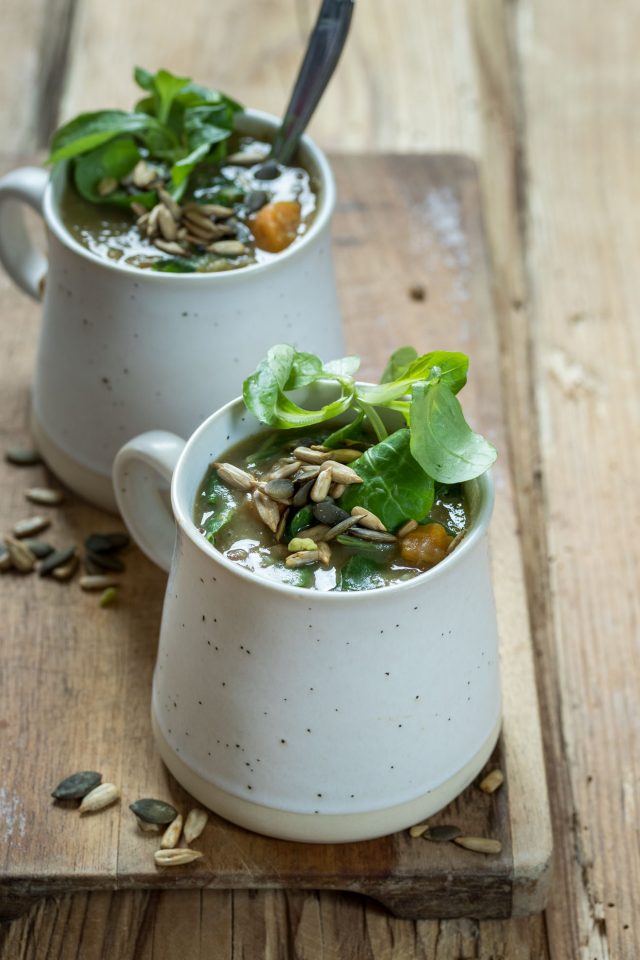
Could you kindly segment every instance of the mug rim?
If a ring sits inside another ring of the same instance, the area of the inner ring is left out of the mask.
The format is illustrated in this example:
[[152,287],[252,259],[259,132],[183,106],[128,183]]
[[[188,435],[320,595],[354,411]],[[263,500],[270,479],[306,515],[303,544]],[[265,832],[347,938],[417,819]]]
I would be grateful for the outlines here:
[[[350,591],[322,591],[298,587],[263,577],[230,561],[202,535],[188,511],[193,509],[193,502],[186,506],[179,501],[178,487],[183,483],[183,474],[192,451],[196,444],[215,422],[237,407],[245,407],[241,395],[228,402],[208,417],[193,433],[186,442],[171,477],[171,505],[174,519],[178,527],[198,549],[229,572],[258,587],[272,589],[284,595],[300,598],[311,595],[320,602],[357,602],[359,598],[377,596],[403,592],[435,580],[452,572],[487,532],[493,511],[495,496],[495,489],[491,470],[463,484],[476,483],[480,484],[480,505],[476,515],[472,519],[471,527],[455,550],[433,567],[408,580],[396,582],[372,590]],[[256,421],[259,430],[265,426]],[[193,491],[193,500],[198,492]]]
[[[316,166],[322,189],[319,193],[320,203],[315,216],[308,230],[295,242],[278,254],[276,258],[267,262],[249,264],[238,269],[218,272],[182,274],[148,270],[118,261],[100,257],[74,239],[63,223],[54,194],[54,182],[55,170],[51,172],[43,197],[43,215],[47,226],[60,242],[74,253],[103,268],[139,278],[150,279],[154,282],[201,282],[205,280],[218,283],[238,281],[239,277],[254,276],[276,268],[297,256],[319,235],[328,224],[335,209],[336,197],[336,186],[332,168],[325,153],[309,135],[304,134],[300,142],[308,151]],[[276,128],[281,121],[275,116],[265,111],[248,108],[239,114],[271,128]]]

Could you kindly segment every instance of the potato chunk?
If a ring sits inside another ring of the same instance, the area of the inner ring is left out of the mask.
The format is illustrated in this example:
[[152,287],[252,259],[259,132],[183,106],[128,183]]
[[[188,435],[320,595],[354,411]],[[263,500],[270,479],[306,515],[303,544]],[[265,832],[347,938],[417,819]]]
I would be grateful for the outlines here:
[[290,245],[296,237],[301,218],[301,211],[300,204],[295,201],[280,201],[267,204],[261,208],[251,222],[251,228],[257,245],[260,249],[273,253],[280,252]]

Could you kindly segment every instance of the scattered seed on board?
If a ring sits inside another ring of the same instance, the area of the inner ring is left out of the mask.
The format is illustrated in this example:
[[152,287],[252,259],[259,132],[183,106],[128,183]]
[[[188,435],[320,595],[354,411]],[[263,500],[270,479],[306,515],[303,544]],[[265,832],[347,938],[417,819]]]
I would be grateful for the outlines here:
[[5,537],[5,544],[14,568],[22,573],[26,573],[30,572],[34,569],[36,558],[32,552],[23,542],[12,537]]
[[23,542],[34,555],[39,559],[43,559],[53,553],[54,549],[49,543],[33,539],[24,539]]
[[54,579],[63,582],[70,580],[74,575],[79,565],[79,558],[77,554],[74,554],[66,563],[58,566],[52,570],[52,575]]
[[91,560],[95,567],[102,571],[117,572],[123,572],[125,569],[124,561],[113,552],[109,553],[96,553],[91,551],[87,553],[87,560]]
[[318,503],[324,500],[327,496],[332,483],[332,471],[331,467],[324,469],[324,466],[315,481],[310,493],[311,500]]
[[15,466],[31,466],[40,464],[42,461],[41,457],[37,450],[31,448],[15,447],[6,450],[5,455],[6,461]]
[[34,487],[27,490],[25,493],[27,500],[42,505],[60,505],[64,500],[64,495],[62,491],[57,489],[49,488]]
[[496,854],[500,853],[502,849],[502,845],[499,840],[487,838],[458,836],[453,838],[453,842],[462,847],[471,851],[484,854]]
[[430,829],[428,823],[421,823],[413,826],[409,829],[409,833],[412,838],[417,838],[422,837],[429,832]]
[[313,550],[301,551],[300,552],[292,553],[286,558],[285,565],[289,568],[297,568],[317,562],[319,558],[319,553],[317,549]]
[[462,830],[458,827],[454,825],[437,825],[432,827],[423,835],[425,839],[437,843],[444,842],[448,842],[462,835]]
[[206,825],[209,816],[207,812],[200,808],[194,808],[188,814],[185,822],[183,834],[185,842],[189,844],[201,835]]
[[504,782],[504,776],[502,772],[498,767],[488,773],[482,780],[479,785],[480,790],[487,794],[492,794],[500,788]]
[[180,839],[183,825],[183,818],[181,814],[178,814],[176,818],[171,822],[165,831],[161,839],[160,846],[162,850],[172,849],[176,847]]
[[137,825],[142,832],[149,833],[156,833],[156,834],[160,832],[160,825],[156,824],[147,823],[136,816]]
[[401,538],[414,531],[419,526],[418,522],[413,519],[409,519],[398,531],[397,536]]
[[118,586],[120,582],[117,578],[104,574],[86,575],[81,577],[79,581],[81,589],[88,591],[106,590],[108,588]]
[[118,551],[129,545],[130,541],[130,537],[124,532],[110,533],[112,534],[96,533],[90,534],[84,541],[87,550],[94,553],[109,553]]
[[9,552],[6,546],[2,543],[0,543],[0,572],[5,572],[11,569],[13,565]]
[[30,537],[48,528],[51,523],[51,519],[40,516],[34,516],[17,521],[13,528],[13,532],[16,537],[21,538]]
[[128,805],[134,815],[145,822],[163,825],[169,825],[178,815],[178,811],[170,804],[164,801],[152,798],[142,798]]
[[360,525],[366,528],[386,532],[387,528],[380,519],[375,514],[363,507],[359,506],[355,506],[351,511],[352,516],[358,517]]
[[55,800],[62,800],[81,799],[98,786],[102,779],[101,773],[94,771],[81,771],[67,777],[59,783],[51,795]]
[[248,491],[255,487],[256,483],[255,478],[245,471],[229,463],[215,462],[213,465],[221,479],[230,486],[244,491]]
[[102,783],[87,794],[83,798],[79,808],[79,813],[82,815],[86,813],[96,812],[116,802],[120,797],[120,792],[117,786],[112,783]]
[[57,550],[52,553],[43,560],[38,569],[39,576],[45,576],[51,573],[55,569],[68,563],[76,552],[76,546],[69,546],[69,547]]
[[99,604],[101,608],[106,608],[114,604],[118,597],[118,590],[114,587],[110,587],[105,589],[100,598]]
[[187,848],[182,848],[178,849],[160,849],[154,853],[154,858],[156,865],[163,867],[185,865],[203,857],[203,853]]

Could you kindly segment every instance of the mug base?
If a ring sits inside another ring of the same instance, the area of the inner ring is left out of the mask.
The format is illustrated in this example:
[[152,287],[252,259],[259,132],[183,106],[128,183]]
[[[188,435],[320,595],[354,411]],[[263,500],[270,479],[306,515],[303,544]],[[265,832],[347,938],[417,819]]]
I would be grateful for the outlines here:
[[432,816],[458,796],[480,772],[492,753],[500,733],[501,717],[473,758],[444,783],[425,794],[410,801],[380,810],[354,814],[301,814],[269,807],[237,797],[206,780],[189,767],[174,751],[162,733],[152,710],[152,727],[157,748],[165,765],[180,784],[199,801],[218,815],[244,828],[279,839],[313,843],[330,843],[353,842],[378,838],[397,832]]
[[33,410],[31,414],[31,432],[36,447],[49,468],[67,487],[90,503],[111,513],[118,514],[116,501],[110,476],[94,471],[81,464],[64,451],[51,439]]

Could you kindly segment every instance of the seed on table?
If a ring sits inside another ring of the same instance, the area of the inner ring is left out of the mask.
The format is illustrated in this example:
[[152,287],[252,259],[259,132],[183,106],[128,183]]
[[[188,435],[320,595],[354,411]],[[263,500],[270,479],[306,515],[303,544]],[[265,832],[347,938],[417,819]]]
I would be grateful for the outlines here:
[[236,240],[221,240],[211,244],[211,251],[221,256],[235,257],[242,255],[248,251],[244,244]]
[[23,542],[12,537],[5,537],[5,544],[14,568],[23,573],[31,572],[34,568],[36,560],[35,556]]
[[9,552],[6,546],[2,543],[0,543],[0,572],[5,572],[11,569],[13,565]]
[[178,849],[160,849],[154,853],[154,859],[156,864],[163,867],[183,865],[190,863],[202,857],[204,853],[186,848]]
[[82,590],[89,591],[105,590],[110,587],[115,587],[119,586],[120,582],[117,578],[104,574],[96,575],[85,575],[80,578],[79,583]]
[[74,545],[62,549],[56,550],[44,559],[38,569],[39,576],[45,576],[51,573],[55,569],[68,563],[76,553],[76,547]]
[[316,503],[323,501],[327,497],[329,489],[333,481],[332,471],[331,466],[327,468],[323,467],[315,481],[310,493],[310,499]]
[[63,582],[70,580],[75,573],[79,565],[79,557],[75,553],[66,563],[58,566],[52,570],[52,576],[57,580]]
[[32,466],[42,463],[42,459],[38,451],[32,448],[18,447],[10,448],[5,451],[5,460],[15,466]]
[[130,804],[128,809],[131,809],[135,816],[147,823],[153,823],[163,825],[167,825],[173,821],[178,816],[178,812],[175,807],[168,803],[154,798],[142,798]]
[[[86,560],[92,562],[93,568],[102,571],[104,570],[112,572],[122,572],[126,569],[124,561],[113,553],[96,553],[89,551]],[[85,560],[85,566],[87,565]]]
[[44,530],[50,526],[51,519],[40,516],[34,516],[19,521],[14,524],[13,532],[16,537],[21,538],[30,537]]
[[319,557],[319,553],[317,549],[314,550],[300,551],[289,555],[284,562],[286,566],[293,569],[318,562]]
[[64,500],[64,495],[62,491],[57,489],[49,488],[34,487],[27,490],[25,493],[27,500],[42,505],[60,505]]
[[53,553],[54,549],[49,543],[33,539],[24,539],[23,542],[34,555],[39,559],[43,559]]
[[256,484],[256,479],[249,473],[229,463],[219,462],[214,462],[213,465],[221,479],[230,486],[245,491],[250,491]]
[[499,840],[487,838],[458,836],[459,837],[453,838],[453,842],[466,849],[483,854],[499,854],[502,849],[502,845]]
[[384,532],[388,530],[379,517],[365,508],[360,506],[355,506],[351,511],[352,516],[358,516],[360,525],[367,528]]
[[317,544],[318,555],[320,561],[323,565],[328,566],[331,560],[331,549],[328,543],[324,541],[322,541]]
[[500,769],[496,768],[488,773],[482,780],[479,785],[479,789],[485,793],[491,794],[498,790],[504,782],[504,775]]
[[209,815],[206,811],[200,808],[194,808],[189,813],[185,822],[183,834],[186,843],[189,844],[201,835],[207,823]]
[[83,798],[79,808],[80,815],[101,810],[117,801],[120,797],[120,792],[117,786],[112,783],[102,783],[87,794]]
[[359,518],[354,516],[347,516],[346,518],[330,528],[322,539],[327,542],[332,540],[349,530],[358,523]]
[[315,550],[317,546],[314,540],[310,538],[298,537],[294,537],[288,544],[288,550],[292,552]]
[[366,528],[355,524],[350,530],[350,534],[360,539],[366,540],[379,543],[394,543],[398,540],[395,535],[388,532]]
[[362,483],[363,479],[352,468],[333,459],[325,461],[324,467],[331,470],[333,479],[337,482],[349,485]]
[[99,180],[97,187],[97,192],[99,196],[104,197],[108,196],[116,191],[118,187],[118,182],[114,176],[106,176]]
[[399,537],[403,537],[412,532],[419,526],[418,522],[413,519],[410,519],[398,530],[397,535]]
[[81,799],[98,786],[102,779],[101,773],[94,771],[81,771],[67,777],[63,781],[62,780],[51,794],[54,799],[59,800]]
[[182,832],[183,818],[181,814],[178,814],[176,818],[171,822],[165,831],[161,839],[160,846],[162,850],[172,849],[176,847],[179,841]]
[[106,608],[110,606],[117,600],[118,594],[117,588],[110,587],[105,589],[100,598],[99,604],[101,608]]
[[412,838],[417,838],[422,837],[429,832],[429,827],[428,823],[421,823],[414,825],[409,829],[409,833]]
[[462,835],[462,830],[458,827],[454,825],[439,825],[428,828],[430,829],[423,835],[425,839],[436,843],[443,842],[448,842],[453,840]]
[[139,829],[143,832],[150,833],[159,833],[161,828],[158,824],[147,823],[136,816],[137,825]]

